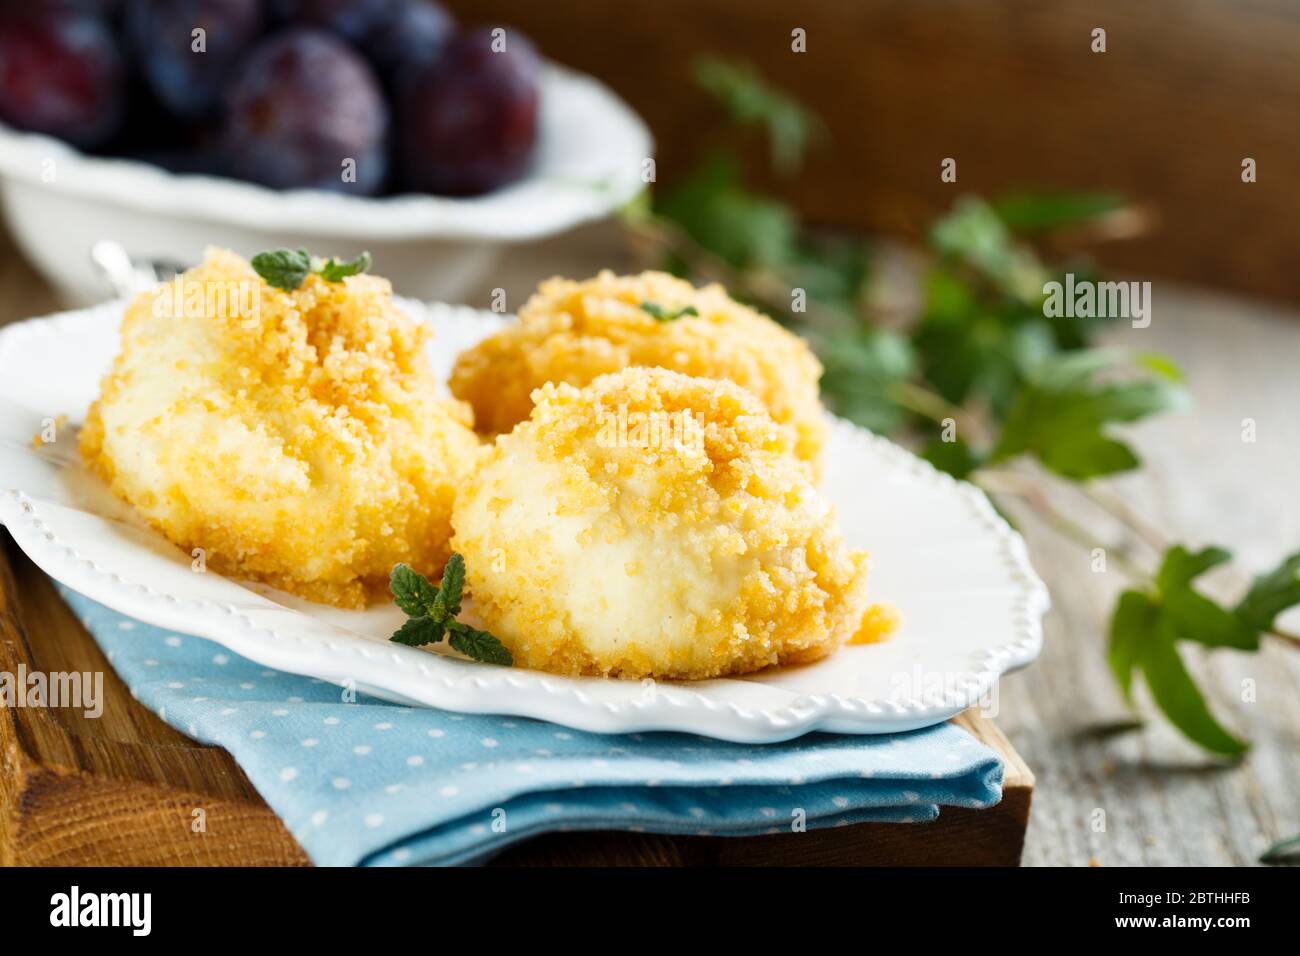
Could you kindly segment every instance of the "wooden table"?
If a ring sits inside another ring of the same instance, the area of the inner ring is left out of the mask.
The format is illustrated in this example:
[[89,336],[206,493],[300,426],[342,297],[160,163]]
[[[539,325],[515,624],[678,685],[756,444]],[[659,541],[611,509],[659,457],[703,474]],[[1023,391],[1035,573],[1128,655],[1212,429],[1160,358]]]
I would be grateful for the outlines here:
[[[1142,733],[1110,733],[1126,716],[1103,659],[1105,622],[1114,592],[1123,584],[1115,574],[1093,575],[1086,554],[1028,517],[1022,523],[1035,565],[1055,596],[1040,662],[1003,682],[998,721],[1025,759],[1000,742],[991,723],[975,730],[1008,755],[1010,821],[1027,808],[1034,767],[1038,785],[1023,858],[1025,864],[1240,864],[1252,862],[1275,839],[1300,831],[1297,783],[1300,779],[1300,661],[1295,653],[1269,647],[1261,655],[1192,655],[1191,667],[1203,680],[1217,713],[1256,743],[1244,764],[1226,767],[1208,759],[1157,720]],[[1116,483],[1126,496],[1171,533],[1195,543],[1211,541],[1233,547],[1248,567],[1259,569],[1300,545],[1300,510],[1289,505],[1300,480],[1300,422],[1293,417],[1300,389],[1290,366],[1300,354],[1300,322],[1284,311],[1155,282],[1153,324],[1146,330],[1116,329],[1117,341],[1168,352],[1184,365],[1199,406],[1195,414],[1158,420],[1135,429],[1136,443],[1148,463],[1143,473]],[[928,850],[887,844],[898,828],[862,828],[862,838],[828,844],[745,841],[674,841],[633,835],[538,841],[523,848],[511,862],[595,861],[698,862],[725,860],[730,853],[746,862],[859,859],[896,862],[954,858],[961,843],[999,833],[997,811],[978,813],[979,827],[967,828],[970,812],[946,811],[938,824],[907,829],[935,842]],[[541,253],[520,249],[493,276],[514,311],[539,278],[554,273],[576,275],[625,264],[622,248],[607,230],[598,228],[581,231]],[[48,311],[56,303],[10,248],[0,248],[0,322]],[[238,770],[222,752],[196,746],[164,727],[173,745],[186,747],[200,776],[218,781],[232,801],[232,820],[255,800]],[[293,852],[276,842],[274,818],[250,826],[268,862],[291,862]],[[1258,704],[1242,704],[1235,689],[1246,675],[1258,679]],[[1241,418],[1255,417],[1260,439],[1244,447],[1239,438]],[[1107,812],[1105,832],[1092,828],[1096,809]],[[1088,514],[1104,546],[1107,528]],[[490,288],[470,302],[486,306]],[[1006,838],[994,841],[1005,859]]]
[[[1274,841],[1300,833],[1300,653],[1268,641],[1260,654],[1186,652],[1184,656],[1217,715],[1254,744],[1241,765],[1221,764],[1187,743],[1157,717],[1139,734],[1107,732],[1128,716],[1104,661],[1105,628],[1115,593],[1124,585],[1119,573],[1093,574],[1087,553],[1031,520],[1022,522],[1035,566],[1054,595],[1043,656],[1034,667],[1003,682],[999,722],[1036,772],[1039,785],[1024,856],[1025,864],[1081,864],[1093,858],[1103,865],[1250,865]],[[1152,419],[1129,432],[1146,465],[1113,485],[1150,521],[1189,545],[1223,544],[1251,574],[1263,571],[1300,547],[1300,374],[1300,316],[1290,310],[1153,280],[1153,323],[1144,331],[1121,326],[1109,337],[1116,344],[1168,353],[1181,364],[1196,404],[1190,413]],[[1099,547],[1114,539],[1092,511],[1081,509],[1078,516],[1098,528]],[[1095,809],[1106,810],[1106,832],[1093,832],[1089,818]],[[1257,703],[1242,702],[1242,680],[1257,681]],[[1242,443],[1242,421],[1255,419],[1258,441]],[[1241,593],[1219,577],[1229,597]],[[1295,630],[1296,614],[1283,619]]]

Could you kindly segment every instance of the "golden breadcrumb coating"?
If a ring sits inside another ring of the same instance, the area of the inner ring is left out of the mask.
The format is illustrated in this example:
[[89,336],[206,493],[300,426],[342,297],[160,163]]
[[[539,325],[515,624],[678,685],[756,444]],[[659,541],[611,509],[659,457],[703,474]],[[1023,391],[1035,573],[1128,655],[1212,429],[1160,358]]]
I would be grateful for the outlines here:
[[449,520],[455,489],[482,452],[464,404],[440,396],[424,349],[431,332],[395,307],[387,280],[361,274],[333,284],[312,274],[292,293],[270,287],[237,254],[210,249],[205,262],[180,279],[139,296],[129,307],[121,328],[121,349],[81,430],[80,449],[90,468],[167,537],[187,551],[202,547],[208,568],[262,581],[313,600],[354,608],[384,595],[391,566],[403,560],[429,576],[439,574],[448,556]]
[[896,606],[888,602],[872,603],[864,613],[856,631],[847,643],[854,645],[876,643],[887,640],[902,626],[902,614]]
[[475,611],[521,665],[563,674],[696,679],[749,672],[774,664],[816,660],[833,651],[855,631],[865,609],[866,554],[849,550],[836,527],[833,508],[813,486],[810,465],[791,454],[790,431],[776,425],[756,397],[729,382],[693,377],[661,369],[635,367],[600,377],[583,389],[552,383],[537,389],[530,419],[496,440],[482,467],[460,492],[453,515],[453,549],[464,554]]
[[[795,429],[795,449],[800,458],[816,463],[827,432],[817,386],[823,368],[804,341],[761,314],[732,300],[719,284],[700,288],[660,271],[620,277],[607,270],[584,282],[558,278],[547,280],[519,312],[519,322],[459,355],[450,380],[452,393],[472,404],[478,428],[489,433],[505,433],[530,414],[532,390],[550,381],[584,386],[598,376],[632,366],[662,367],[688,374],[732,381],[755,394],[777,422]],[[640,307],[645,301],[674,312],[689,306],[699,313],[661,322]]]

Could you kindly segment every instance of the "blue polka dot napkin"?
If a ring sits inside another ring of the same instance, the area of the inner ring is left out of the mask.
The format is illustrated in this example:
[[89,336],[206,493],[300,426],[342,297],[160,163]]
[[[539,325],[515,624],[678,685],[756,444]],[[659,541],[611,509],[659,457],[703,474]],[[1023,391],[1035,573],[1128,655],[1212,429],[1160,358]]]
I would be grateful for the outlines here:
[[344,703],[342,689],[326,682],[266,669],[209,641],[139,623],[64,588],[63,594],[138,700],[189,737],[227,749],[317,865],[461,864],[480,861],[521,839],[548,831],[603,829],[689,834],[750,835],[873,821],[924,822],[938,817],[940,805],[983,808],[999,802],[1003,770],[995,753],[952,724],[891,736],[810,735],[781,745],[748,746],[677,733],[599,735],[524,718],[466,715],[394,705],[364,696]]

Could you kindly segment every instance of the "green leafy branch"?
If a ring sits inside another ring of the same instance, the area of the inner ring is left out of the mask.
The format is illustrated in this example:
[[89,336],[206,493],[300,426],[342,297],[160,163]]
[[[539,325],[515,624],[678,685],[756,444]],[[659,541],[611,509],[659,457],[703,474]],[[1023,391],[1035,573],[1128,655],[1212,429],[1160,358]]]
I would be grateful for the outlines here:
[[[912,442],[936,467],[977,483],[995,499],[1021,499],[1053,529],[1091,551],[1097,535],[1058,509],[1047,492],[1050,476],[1085,496],[1147,544],[1158,559],[1155,567],[1125,546],[1106,549],[1116,567],[1134,582],[1113,610],[1109,657],[1122,694],[1131,704],[1135,678],[1143,678],[1158,709],[1189,739],[1219,755],[1241,754],[1246,745],[1218,724],[1180,655],[1179,644],[1251,652],[1266,634],[1297,647],[1300,639],[1276,628],[1276,615],[1300,602],[1300,554],[1255,581],[1236,606],[1221,606],[1193,586],[1200,573],[1229,560],[1222,548],[1193,552],[1164,538],[1100,480],[1141,467],[1140,457],[1114,428],[1190,406],[1177,366],[1165,356],[1093,347],[1102,318],[1057,314],[1045,307],[1047,283],[1072,273],[1077,281],[1095,280],[1095,270],[1078,245],[1139,235],[1152,221],[1149,212],[1108,193],[1019,193],[991,201],[966,196],[928,228],[921,302],[914,311],[890,308],[887,277],[873,275],[871,249],[857,241],[808,234],[790,206],[748,189],[738,157],[713,152],[669,192],[625,209],[624,224],[636,245],[680,274],[715,281],[807,336],[823,361],[822,394],[833,411],[876,431]],[[745,65],[710,59],[697,65],[696,80],[740,125],[764,129],[777,171],[796,168],[818,122]],[[1065,258],[1050,264],[1043,255],[1049,248]]]

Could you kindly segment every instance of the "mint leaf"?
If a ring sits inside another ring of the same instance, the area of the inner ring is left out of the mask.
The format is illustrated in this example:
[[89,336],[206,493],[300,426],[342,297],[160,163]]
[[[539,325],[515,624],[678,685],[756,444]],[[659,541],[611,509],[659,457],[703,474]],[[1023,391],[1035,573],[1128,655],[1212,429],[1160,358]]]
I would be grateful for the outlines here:
[[640,303],[640,308],[661,323],[678,319],[685,315],[698,316],[699,314],[695,307],[690,305],[675,309],[667,308],[651,301],[644,301]]
[[1250,589],[1234,609],[1234,614],[1246,626],[1257,632],[1267,632],[1273,628],[1276,617],[1283,611],[1300,603],[1300,552],[1284,559],[1276,569],[1254,579]]
[[465,573],[465,565],[463,556],[458,553],[453,553],[446,564],[438,596],[447,616],[454,617],[460,613]]
[[312,270],[311,256],[303,249],[294,250],[283,248],[259,253],[251,259],[252,268],[270,285],[287,291],[296,290]]
[[1185,407],[1189,403],[1184,389],[1166,377],[1102,384],[1095,381],[1097,373],[1120,365],[1117,355],[1107,350],[1090,350],[1065,354],[1042,363],[1014,401],[992,458],[1000,461],[1026,453],[1036,456],[1046,467],[1065,477],[1080,480],[1132,469],[1140,463],[1128,445],[1106,434],[1105,425],[1133,422],[1159,412]]
[[[435,602],[438,592],[425,576],[403,563],[398,563],[392,570],[390,576],[390,588],[397,606],[412,618],[434,613]],[[442,615],[436,615],[440,620]]]
[[427,616],[410,617],[390,638],[391,641],[408,646],[422,646],[427,644],[440,642],[443,638],[445,633],[444,625]]
[[308,275],[314,272],[322,276],[326,281],[337,282],[348,276],[366,272],[372,263],[369,252],[363,252],[351,261],[340,261],[333,258],[316,262],[305,249],[294,250],[283,248],[259,253],[252,258],[251,264],[256,272],[270,285],[288,291],[299,288]]
[[369,251],[364,251],[355,258],[349,261],[341,261],[331,258],[322,263],[318,271],[326,281],[339,282],[346,277],[367,272],[371,265],[372,260]]
[[510,666],[514,663],[510,651],[494,636],[488,632],[476,629],[455,621],[455,626],[449,640],[450,645],[456,650],[476,661],[503,666]]
[[462,554],[453,553],[446,564],[440,586],[436,588],[422,575],[403,563],[395,565],[390,575],[390,586],[395,602],[410,618],[390,637],[391,641],[409,646],[420,646],[441,641],[449,633],[449,643],[456,650],[477,661],[509,667],[514,661],[508,649],[493,635],[456,620],[456,615],[460,613],[465,579],[465,563]]

